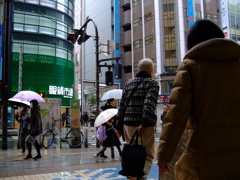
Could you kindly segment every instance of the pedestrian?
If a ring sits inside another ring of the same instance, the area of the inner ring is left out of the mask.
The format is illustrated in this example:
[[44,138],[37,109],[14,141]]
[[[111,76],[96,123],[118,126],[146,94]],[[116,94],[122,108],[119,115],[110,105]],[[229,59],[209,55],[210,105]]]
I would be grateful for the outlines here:
[[90,114],[90,125],[92,129],[92,133],[94,131],[94,127],[95,119],[95,115],[94,114]]
[[115,141],[114,136],[116,133],[116,131],[114,127],[113,128],[114,117],[111,118],[111,119],[106,122],[107,123],[105,123],[101,125],[106,127],[106,136],[107,136],[106,140],[102,141],[99,142],[102,147],[102,149],[96,154],[94,154],[94,158],[97,163],[99,159],[99,156],[108,148],[106,147],[110,147],[111,151],[111,156],[112,160],[110,161],[115,161],[119,160],[115,158],[114,149]]
[[88,123],[89,117],[87,113],[88,112],[84,112],[83,117],[83,119],[85,127],[88,127]]
[[[144,58],[139,62],[138,67],[138,72],[135,78],[128,81],[123,90],[122,99],[121,97],[120,106],[117,116],[117,132],[118,136],[124,135],[127,144],[130,144],[130,141],[137,128],[138,130],[138,134],[142,136],[143,144],[146,148],[147,155],[144,170],[145,176],[137,179],[146,179],[148,174],[149,174],[153,161],[155,155],[154,153],[155,133],[157,118],[155,112],[156,105],[158,100],[159,86],[158,82],[152,78],[154,73],[154,68],[153,61],[148,58]],[[132,180],[138,178],[134,177],[128,177]],[[139,139],[139,143],[141,143],[140,138]]]
[[20,136],[19,135],[20,139],[20,142],[22,150],[20,154],[17,154],[20,156],[25,155],[26,144],[25,140],[29,132],[30,128],[30,118],[28,116],[28,110],[27,105],[21,105],[20,118],[18,122],[20,123],[20,129],[19,127],[20,134],[19,132]]
[[68,113],[66,117],[66,127],[68,128],[72,127],[71,126],[70,120],[71,121],[70,117],[70,113]]
[[38,105],[38,101],[36,100],[31,100],[30,103],[31,112],[30,125],[30,130],[28,135],[26,139],[27,143],[28,151],[28,155],[23,159],[28,159],[32,158],[32,143],[34,143],[37,153],[37,155],[32,159],[35,159],[36,160],[41,158],[40,147],[40,146],[37,139],[42,132],[42,122],[40,110],[40,106]]
[[63,112],[62,115],[62,126],[64,129],[65,121],[67,126],[67,122],[66,119],[67,121],[67,116],[65,112]]
[[175,179],[178,180],[222,179],[220,180],[236,179],[240,179],[240,146],[239,142],[240,136],[239,116],[240,108],[239,104],[240,100],[240,76],[238,75],[240,71],[240,45],[232,40],[224,39],[224,33],[217,25],[209,20],[197,20],[190,30],[187,39],[187,45],[188,51],[178,69],[176,77],[171,90],[170,98],[163,124],[163,128],[158,149],[158,164],[160,173],[164,173],[169,169],[168,164],[171,160],[173,156],[180,138],[185,128],[187,129],[187,146],[183,153],[175,165]]
[[[108,99],[104,106],[101,106],[101,109],[104,111],[111,108],[116,108],[116,100],[113,98],[109,99]],[[115,145],[113,146],[116,146],[119,153],[120,159],[121,159],[122,152],[121,147],[120,148],[121,143],[118,136],[115,133],[114,138]],[[101,155],[100,156],[100,157],[105,159],[109,157],[105,155],[105,151],[103,151]],[[115,129],[116,127],[116,115],[115,118],[113,122],[113,125]]]

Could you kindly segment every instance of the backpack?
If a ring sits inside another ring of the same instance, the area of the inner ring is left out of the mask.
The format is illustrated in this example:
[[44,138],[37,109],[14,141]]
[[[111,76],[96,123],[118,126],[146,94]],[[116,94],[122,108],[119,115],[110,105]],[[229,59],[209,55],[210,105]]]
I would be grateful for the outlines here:
[[106,130],[106,126],[99,126],[97,130],[96,135],[97,139],[101,142],[105,141],[107,139]]

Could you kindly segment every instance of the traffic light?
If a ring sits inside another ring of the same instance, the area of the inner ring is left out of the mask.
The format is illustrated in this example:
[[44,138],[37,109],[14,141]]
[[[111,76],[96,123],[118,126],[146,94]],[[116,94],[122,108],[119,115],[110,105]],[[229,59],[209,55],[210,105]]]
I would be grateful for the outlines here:
[[116,79],[121,79],[122,77],[122,65],[121,64],[117,62],[118,63],[114,64],[114,74]]
[[75,44],[77,40],[78,36],[78,33],[76,32],[73,34],[68,34],[67,40],[70,41],[71,41],[72,44]]
[[79,35],[80,35],[79,39],[78,40],[78,44],[81,45],[82,43],[87,41],[91,36],[86,34],[85,30],[84,30],[82,31],[81,31]]
[[113,85],[113,72],[111,71],[106,71],[105,76],[105,81],[106,85],[111,86]]
[[44,93],[40,93],[38,94],[42,97],[44,97]]

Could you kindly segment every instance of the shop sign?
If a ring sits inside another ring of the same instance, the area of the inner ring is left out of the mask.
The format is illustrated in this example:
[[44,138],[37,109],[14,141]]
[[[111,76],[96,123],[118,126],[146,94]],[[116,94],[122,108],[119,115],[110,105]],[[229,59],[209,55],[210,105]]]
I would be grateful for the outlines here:
[[73,96],[73,88],[68,88],[60,86],[49,86],[49,94],[54,95],[61,95],[65,98],[72,98]]
[[169,95],[160,95],[158,101],[158,103],[165,104],[167,104],[169,101]]

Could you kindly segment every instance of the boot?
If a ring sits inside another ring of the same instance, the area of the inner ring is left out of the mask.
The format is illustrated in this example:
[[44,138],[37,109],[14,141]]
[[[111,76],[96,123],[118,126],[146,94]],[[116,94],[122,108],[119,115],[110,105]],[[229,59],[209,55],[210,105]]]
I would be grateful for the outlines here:
[[37,156],[36,156],[32,159],[36,159],[34,160],[39,159],[41,158],[40,148],[40,144],[39,146],[38,141],[34,141],[36,142],[34,144],[37,152]]
[[32,158],[32,153],[31,155],[32,148],[32,144],[31,143],[27,143],[28,153],[28,154],[24,159],[24,160]]

